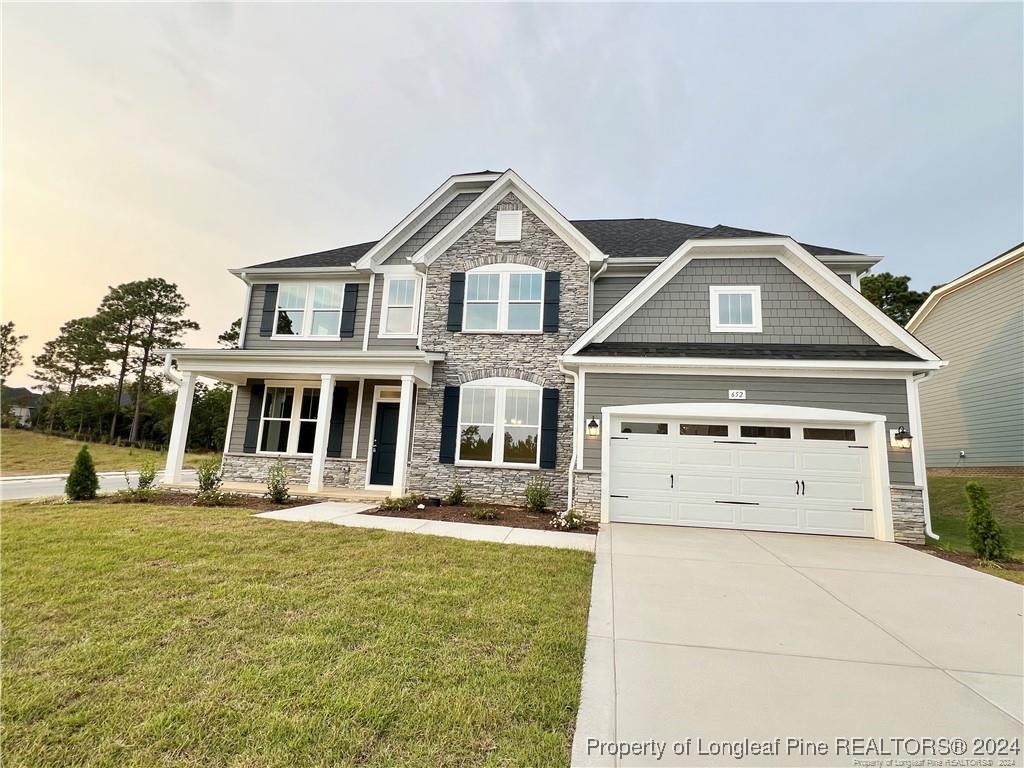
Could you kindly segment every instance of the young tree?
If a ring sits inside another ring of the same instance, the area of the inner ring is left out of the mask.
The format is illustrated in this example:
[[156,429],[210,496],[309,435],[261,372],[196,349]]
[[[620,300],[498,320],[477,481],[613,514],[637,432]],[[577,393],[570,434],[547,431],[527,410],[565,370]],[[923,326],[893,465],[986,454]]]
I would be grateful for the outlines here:
[[188,305],[179,292],[177,286],[160,278],[152,278],[134,283],[138,310],[135,343],[140,351],[136,361],[139,367],[134,414],[129,442],[136,443],[139,437],[139,420],[148,365],[159,362],[153,356],[153,349],[181,346],[180,336],[187,330],[199,330],[198,324],[183,317]]
[[74,464],[66,481],[65,488],[65,494],[72,500],[87,500],[96,498],[99,482],[93,460],[87,446],[83,445],[76,457]]
[[28,336],[16,334],[15,325],[12,320],[0,325],[0,384],[4,384],[15,368],[21,364],[22,358],[19,348],[20,345]]
[[993,517],[987,489],[975,480],[966,482],[965,491],[968,508],[967,526],[969,541],[976,554],[983,560],[997,560],[1005,558],[1007,548],[1005,535],[1001,527]]
[[896,276],[887,272],[876,274],[863,276],[860,281],[861,292],[870,301],[901,326],[906,324],[932,291],[914,291],[909,288],[910,276]]
[[217,340],[220,345],[227,349],[235,349],[239,348],[241,321],[241,317],[232,322],[228,330],[219,335]]
[[65,384],[69,387],[69,393],[73,395],[78,384],[89,382],[106,375],[106,351],[99,339],[96,318],[79,318],[66,322],[61,328],[58,337],[46,343],[41,353],[32,359],[36,367],[33,377],[50,385],[53,392]]

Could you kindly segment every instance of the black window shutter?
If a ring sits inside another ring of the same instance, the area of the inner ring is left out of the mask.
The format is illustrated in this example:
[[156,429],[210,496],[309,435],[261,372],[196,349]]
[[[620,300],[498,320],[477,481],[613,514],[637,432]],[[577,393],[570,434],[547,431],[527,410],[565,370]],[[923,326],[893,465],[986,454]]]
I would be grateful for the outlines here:
[[456,386],[446,386],[444,390],[441,423],[441,436],[439,458],[439,463],[454,464],[456,453],[456,446],[458,427],[458,418],[460,394],[460,388]]
[[543,319],[543,332],[548,333],[557,333],[559,329],[560,274],[561,272],[545,272]]
[[554,388],[544,388],[542,397],[540,455],[540,468],[551,469],[555,468],[557,449],[559,390]]
[[453,272],[450,276],[450,292],[448,312],[447,330],[451,332],[459,332],[462,330],[463,308],[466,277],[465,273],[457,272]]
[[243,453],[255,453],[258,445],[261,414],[265,388],[262,382],[249,384],[250,395],[243,446]]
[[340,458],[342,454],[342,441],[344,428],[345,412],[347,404],[348,388],[347,384],[336,384],[333,393],[332,409],[328,437],[327,456],[336,458]]
[[261,337],[269,337],[272,335],[276,320],[276,306],[278,294],[278,284],[266,284],[265,289],[260,329],[259,333]]
[[360,286],[357,284],[346,284],[344,291],[344,299],[342,308],[340,328],[340,338],[352,338],[355,333],[355,329],[356,311]]

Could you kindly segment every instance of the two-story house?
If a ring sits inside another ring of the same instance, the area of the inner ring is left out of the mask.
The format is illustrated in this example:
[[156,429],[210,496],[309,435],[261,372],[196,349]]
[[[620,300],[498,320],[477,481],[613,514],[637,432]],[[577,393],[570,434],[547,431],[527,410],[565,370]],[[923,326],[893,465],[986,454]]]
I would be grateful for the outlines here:
[[232,383],[234,392],[223,466],[226,479],[262,481],[270,464],[281,457],[310,492],[333,486],[443,495],[459,482],[475,501],[520,500],[530,478],[546,478],[556,507],[572,506],[602,520],[802,532],[922,541],[928,522],[917,390],[918,378],[943,365],[931,351],[860,296],[859,279],[878,258],[798,243],[791,237],[721,226],[703,227],[654,219],[569,221],[512,170],[452,176],[379,240],[232,270],[248,287],[239,350],[172,349],[180,384],[166,477],[178,478],[196,376]]

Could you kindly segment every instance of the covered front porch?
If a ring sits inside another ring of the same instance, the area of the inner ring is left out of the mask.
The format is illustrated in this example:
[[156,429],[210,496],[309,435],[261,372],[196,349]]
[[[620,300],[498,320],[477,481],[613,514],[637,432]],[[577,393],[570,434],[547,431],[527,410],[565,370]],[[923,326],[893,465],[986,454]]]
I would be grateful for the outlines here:
[[179,386],[166,467],[166,483],[179,483],[195,385],[201,377],[232,384],[232,399],[222,464],[224,481],[255,486],[265,483],[267,469],[280,459],[288,468],[293,487],[312,494],[347,489],[404,495],[417,387],[430,385],[433,364],[444,355],[415,351],[346,352],[188,349],[166,351],[165,374]]

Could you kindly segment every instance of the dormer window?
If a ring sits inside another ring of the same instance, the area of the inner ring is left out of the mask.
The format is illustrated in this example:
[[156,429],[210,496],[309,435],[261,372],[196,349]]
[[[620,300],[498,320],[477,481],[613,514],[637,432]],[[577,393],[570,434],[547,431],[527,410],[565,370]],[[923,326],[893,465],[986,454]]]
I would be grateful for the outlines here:
[[522,240],[522,210],[504,210],[497,212],[496,229],[496,242],[517,242]]
[[737,332],[760,333],[762,328],[760,286],[710,286],[710,331],[715,332]]

